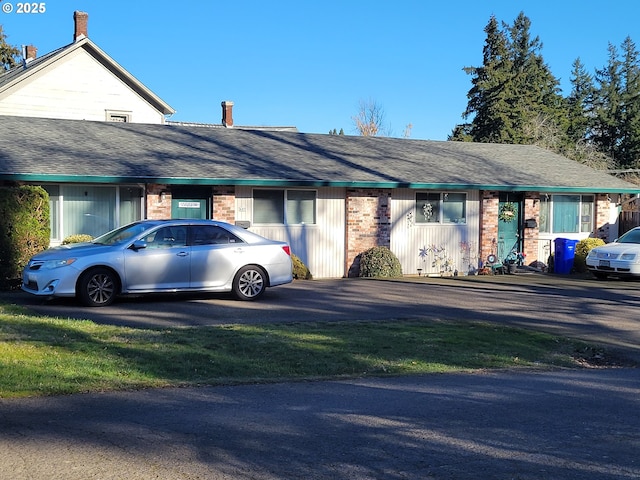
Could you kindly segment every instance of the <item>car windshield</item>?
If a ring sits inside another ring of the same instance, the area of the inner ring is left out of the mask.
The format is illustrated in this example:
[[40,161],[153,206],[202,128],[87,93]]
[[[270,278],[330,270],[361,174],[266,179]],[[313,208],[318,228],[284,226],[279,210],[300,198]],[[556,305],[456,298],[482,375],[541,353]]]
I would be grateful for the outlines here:
[[635,229],[629,231],[623,235],[618,239],[618,243],[633,243],[640,244],[640,229]]
[[133,223],[116,229],[94,239],[91,243],[107,245],[112,245],[124,242],[134,237],[155,226],[154,224],[142,223]]

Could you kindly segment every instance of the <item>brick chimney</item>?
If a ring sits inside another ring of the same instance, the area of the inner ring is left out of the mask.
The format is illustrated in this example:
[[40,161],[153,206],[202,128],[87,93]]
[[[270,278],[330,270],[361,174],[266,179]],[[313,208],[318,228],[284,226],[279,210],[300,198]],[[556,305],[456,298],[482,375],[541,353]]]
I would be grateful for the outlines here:
[[28,63],[31,61],[36,59],[37,55],[37,49],[34,45],[29,45],[24,47],[23,57],[26,63]]
[[74,11],[74,42],[81,40],[86,37],[88,37],[88,13],[79,11]]
[[226,127],[233,127],[233,121],[232,112],[234,103],[231,101],[224,101],[221,103],[222,109],[222,124]]

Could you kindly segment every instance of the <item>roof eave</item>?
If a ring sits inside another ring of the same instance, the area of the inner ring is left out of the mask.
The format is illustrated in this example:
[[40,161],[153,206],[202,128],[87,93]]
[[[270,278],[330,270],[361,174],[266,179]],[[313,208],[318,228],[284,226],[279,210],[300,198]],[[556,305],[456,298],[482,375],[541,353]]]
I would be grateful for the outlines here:
[[346,181],[306,180],[227,178],[156,177],[152,176],[96,176],[53,174],[17,174],[0,174],[0,180],[31,182],[56,183],[120,184],[137,184],[141,183],[152,184],[187,185],[232,185],[266,187],[317,187],[364,188],[383,188],[387,189],[402,188],[418,190],[471,190],[494,191],[523,192],[574,193],[587,194],[597,193],[640,194],[640,186],[633,188],[559,186],[541,185],[507,185],[473,184],[431,183],[356,181]]

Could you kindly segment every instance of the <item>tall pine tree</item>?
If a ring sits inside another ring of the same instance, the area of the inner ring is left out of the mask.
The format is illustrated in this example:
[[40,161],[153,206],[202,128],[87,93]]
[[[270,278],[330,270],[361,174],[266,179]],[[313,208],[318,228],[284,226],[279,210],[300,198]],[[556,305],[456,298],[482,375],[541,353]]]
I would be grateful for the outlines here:
[[636,168],[640,167],[640,69],[639,54],[633,41],[627,36],[622,45],[621,77],[623,85],[621,96],[622,116],[621,135],[618,155],[621,165]]
[[503,22],[501,30],[494,16],[491,17],[485,29],[487,35],[483,52],[483,64],[479,67],[468,67],[463,70],[472,76],[472,87],[467,96],[469,101],[463,117],[467,118],[472,117],[470,124],[456,127],[451,139],[481,142],[512,143],[534,143],[536,139],[534,124],[549,123],[554,130],[563,117],[564,107],[562,98],[559,92],[559,83],[545,63],[540,52],[542,45],[538,37],[531,38],[530,31],[531,21],[521,12],[511,27]]
[[599,148],[604,153],[619,164],[618,151],[622,113],[622,107],[620,95],[622,90],[621,69],[617,48],[609,43],[608,50],[608,61],[607,66],[601,69],[596,69],[595,77],[597,94],[593,103],[593,118],[591,132],[591,139]]
[[508,73],[511,69],[507,46],[507,39],[505,35],[499,28],[496,18],[492,16],[484,30],[487,35],[483,51],[483,64],[479,67],[467,67],[463,70],[472,77],[472,87],[467,95],[469,102],[463,115],[465,119],[472,116],[472,123],[458,127],[454,133],[454,139],[483,142],[504,143],[509,140],[507,134],[508,116],[508,106],[506,102],[505,86],[508,82]]
[[566,100],[567,110],[567,133],[569,141],[576,143],[584,140],[588,135],[589,131],[590,117],[589,113],[594,100],[595,92],[595,88],[593,82],[593,78],[586,70],[584,65],[578,57],[574,62],[570,80],[572,86],[572,90]]

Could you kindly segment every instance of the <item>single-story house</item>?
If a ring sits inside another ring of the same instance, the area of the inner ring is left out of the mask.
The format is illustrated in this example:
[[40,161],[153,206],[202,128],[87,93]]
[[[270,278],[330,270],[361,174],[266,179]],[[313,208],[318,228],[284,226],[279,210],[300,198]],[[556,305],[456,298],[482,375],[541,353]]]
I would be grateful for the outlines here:
[[307,264],[316,278],[347,276],[359,253],[375,245],[387,246],[399,257],[405,274],[472,271],[492,254],[503,259],[512,249],[526,254],[526,262],[547,261],[555,238],[582,239],[593,235],[609,240],[617,236],[617,203],[621,195],[639,193],[639,187],[535,146],[487,144],[312,134],[294,132],[154,124],[116,123],[6,116],[0,118],[0,182],[44,185],[51,196],[53,243],[69,235],[83,233],[94,235],[136,219],[168,217],[211,218],[242,224],[261,235],[290,242],[294,252]]
[[353,270],[358,254],[373,246],[387,246],[399,257],[405,274],[473,271],[490,258],[505,259],[512,250],[526,255],[526,264],[538,260],[546,263],[557,237],[576,239],[595,236],[610,240],[617,236],[617,217],[620,195],[637,195],[640,188],[534,146],[479,144],[297,133],[295,127],[244,127],[233,124],[233,102],[222,102],[222,122],[218,125],[173,122],[168,118],[176,111],[88,39],[88,14],[75,11],[73,42],[38,58],[35,46],[24,47],[24,64],[0,75],[0,185],[40,184],[49,192],[51,204],[51,240],[53,245],[73,234],[97,235],[135,219],[169,217],[214,218],[240,224],[268,237],[288,241],[316,278],[346,276]]

